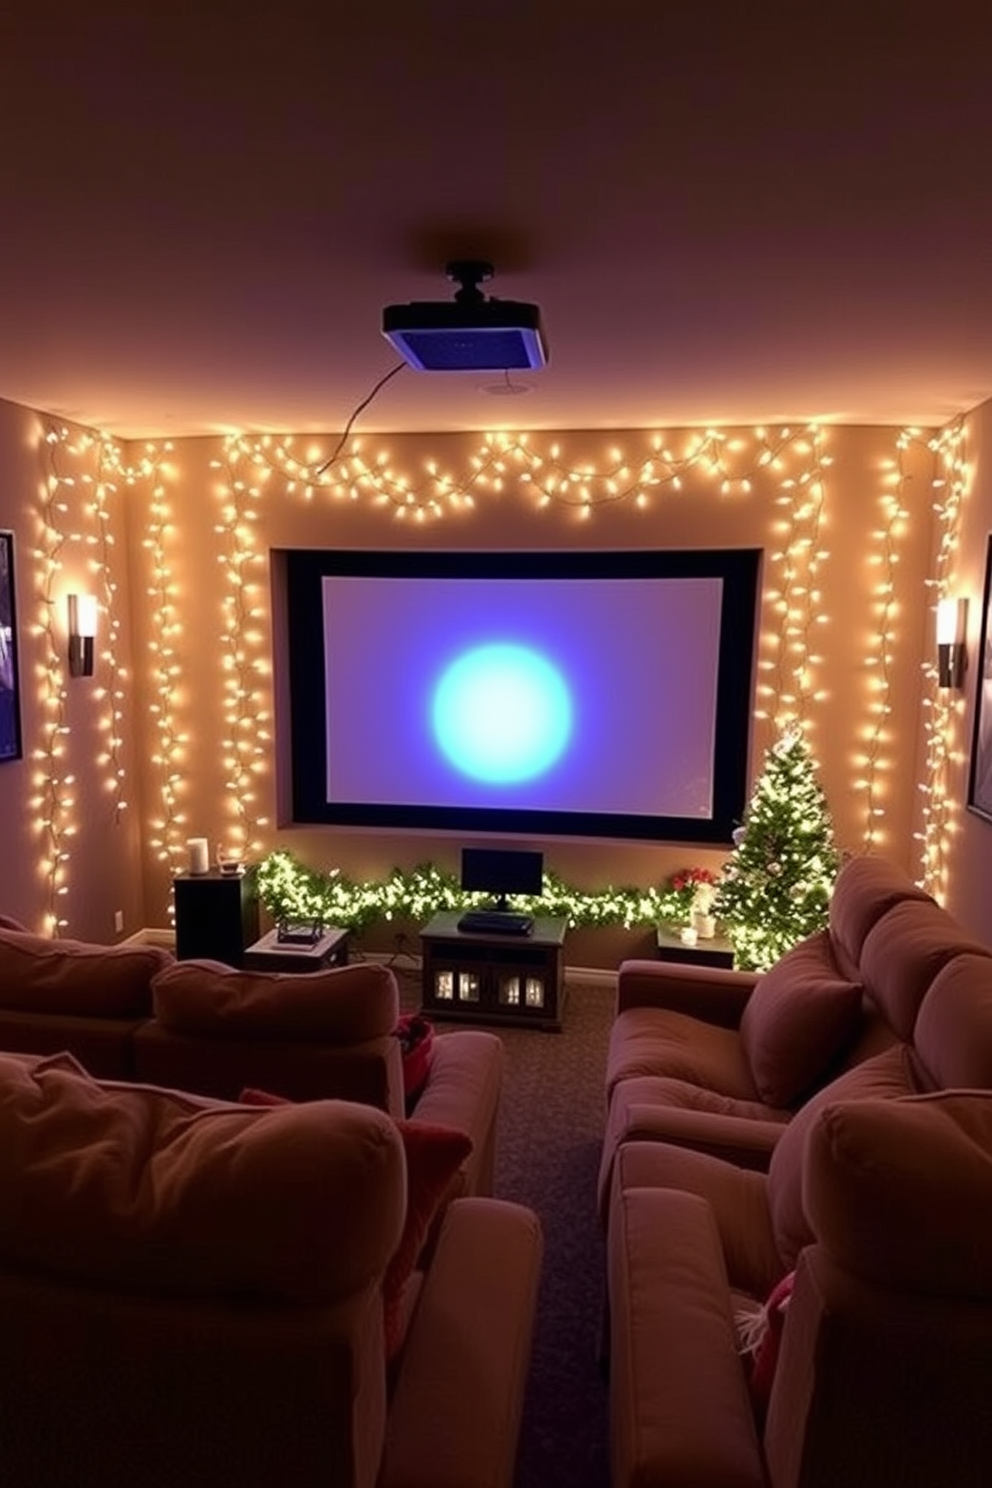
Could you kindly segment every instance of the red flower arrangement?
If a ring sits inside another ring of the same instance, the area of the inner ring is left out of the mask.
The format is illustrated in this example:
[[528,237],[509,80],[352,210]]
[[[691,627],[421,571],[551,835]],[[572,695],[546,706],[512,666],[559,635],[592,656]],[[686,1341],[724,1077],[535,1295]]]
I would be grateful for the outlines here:
[[718,875],[706,868],[692,867],[681,871],[670,878],[665,900],[669,917],[676,919],[687,919],[694,912],[710,914],[719,879]]

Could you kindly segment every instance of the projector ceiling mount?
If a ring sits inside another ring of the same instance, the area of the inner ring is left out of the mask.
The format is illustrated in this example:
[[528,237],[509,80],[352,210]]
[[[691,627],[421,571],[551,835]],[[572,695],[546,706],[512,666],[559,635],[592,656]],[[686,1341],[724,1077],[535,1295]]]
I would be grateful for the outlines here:
[[485,303],[485,297],[479,288],[479,284],[492,279],[494,270],[492,264],[479,260],[454,260],[446,264],[445,271],[448,279],[461,285],[454,295],[456,303],[463,304],[467,303],[478,304]]
[[420,371],[500,371],[543,368],[548,358],[537,305],[486,298],[479,286],[493,277],[493,265],[483,260],[451,260],[446,266],[447,277],[459,285],[452,302],[416,302],[384,308],[381,331],[409,365]]

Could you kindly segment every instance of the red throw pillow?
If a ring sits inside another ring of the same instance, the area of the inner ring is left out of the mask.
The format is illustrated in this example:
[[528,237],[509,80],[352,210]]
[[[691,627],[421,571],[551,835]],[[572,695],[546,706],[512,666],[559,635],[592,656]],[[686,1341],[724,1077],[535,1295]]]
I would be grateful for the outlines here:
[[752,1404],[759,1426],[763,1425],[767,1412],[778,1360],[785,1313],[792,1295],[795,1272],[789,1272],[775,1285],[763,1306],[755,1313],[748,1314],[739,1320],[740,1344],[748,1369],[748,1383]]
[[435,1033],[434,1026],[419,1014],[407,1013],[399,1018],[396,1029],[402,1052],[404,1092],[407,1114],[426,1083],[432,1058]]
[[[395,1122],[403,1143],[407,1167],[407,1210],[401,1239],[384,1275],[383,1294],[386,1353],[387,1360],[393,1359],[402,1345],[405,1330],[404,1291],[413,1273],[441,1201],[462,1163],[472,1151],[472,1140],[468,1135],[451,1128],[406,1119]],[[253,1088],[245,1088],[239,1098],[241,1103],[254,1106],[277,1106],[290,1103],[286,1098]]]
[[406,1285],[413,1273],[440,1204],[461,1165],[472,1151],[472,1140],[468,1135],[454,1129],[415,1121],[398,1121],[397,1125],[403,1141],[407,1163],[408,1185],[407,1211],[401,1241],[387,1269],[384,1281],[384,1308],[387,1358],[392,1360],[402,1344],[405,1326],[403,1295]]

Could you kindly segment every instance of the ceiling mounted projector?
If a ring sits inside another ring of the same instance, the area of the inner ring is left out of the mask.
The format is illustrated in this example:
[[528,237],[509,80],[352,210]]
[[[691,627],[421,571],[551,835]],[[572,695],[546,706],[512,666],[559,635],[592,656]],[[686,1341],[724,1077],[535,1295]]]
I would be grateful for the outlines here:
[[478,284],[493,277],[492,265],[479,261],[458,261],[446,264],[447,277],[460,285],[453,302],[416,302],[384,308],[381,331],[410,366],[422,371],[463,371],[482,372],[542,368],[548,360],[538,306],[484,297]]

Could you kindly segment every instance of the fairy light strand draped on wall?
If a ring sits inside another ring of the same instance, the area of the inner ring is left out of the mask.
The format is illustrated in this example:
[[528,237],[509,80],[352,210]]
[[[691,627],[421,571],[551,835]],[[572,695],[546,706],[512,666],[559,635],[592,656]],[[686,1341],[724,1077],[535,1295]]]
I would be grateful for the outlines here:
[[[964,726],[965,694],[962,690],[940,688],[935,645],[935,613],[940,599],[951,596],[959,534],[962,504],[968,492],[970,472],[966,458],[965,427],[961,420],[926,442],[936,461],[932,483],[933,507],[937,524],[937,540],[931,575],[928,580],[927,638],[929,643],[922,666],[924,684],[923,713],[925,768],[919,787],[922,797],[922,826],[916,837],[921,844],[921,884],[938,898],[946,888],[949,840],[960,830],[960,783],[965,765]],[[924,440],[920,430],[909,430],[902,436],[907,444]]]
[[[713,428],[684,435],[645,431],[646,452],[632,457],[614,444],[600,464],[568,460],[561,437],[505,432],[484,434],[455,471],[428,457],[417,472],[400,471],[386,447],[367,455],[359,439],[320,476],[321,450],[299,451],[295,436],[230,436],[213,468],[218,472],[217,558],[225,577],[221,639],[226,736],[223,744],[229,845],[252,856],[270,849],[272,690],[265,581],[268,561],[255,536],[264,502],[367,503],[404,523],[469,518],[480,500],[507,495],[528,503],[535,514],[554,508],[588,521],[598,509],[625,503],[646,511],[656,500],[682,495],[692,477],[693,499],[748,500],[759,486],[782,513],[769,524],[755,716],[776,732],[797,724],[812,742],[827,694],[816,683],[823,652],[820,627],[831,622],[822,609],[821,570],[830,557],[825,542],[829,431],[813,426],[728,433]],[[150,680],[160,807],[148,823],[150,846],[173,873],[183,866],[186,825],[183,781],[192,742],[181,726],[186,646],[176,578],[180,543],[166,486],[183,475],[167,462],[172,446],[144,445],[136,462],[125,466],[115,442],[94,434],[73,440],[63,431],[48,436],[77,468],[96,450],[100,463],[91,505],[99,532],[105,526],[108,502],[122,484],[143,484],[149,493],[144,536],[150,567],[147,600],[152,622]],[[892,765],[888,718],[892,651],[897,627],[896,570],[907,514],[903,501],[900,443],[885,480],[871,561],[878,567],[873,636],[865,661],[871,678],[858,789],[864,804],[864,848],[878,850],[885,844],[882,798]],[[51,627],[52,591],[76,477],[51,471],[41,505],[39,560],[47,576],[49,730],[38,757],[36,805],[51,846],[45,865],[54,893],[64,889],[72,810],[71,781],[61,779],[61,660]],[[105,768],[122,793],[123,775],[118,773],[123,675],[114,673]],[[113,611],[116,595],[112,548],[99,540],[93,560],[105,609]],[[923,857],[929,866],[939,814],[940,787],[931,781]],[[933,445],[936,457],[956,468],[943,435]],[[116,647],[117,621],[110,615],[111,651]]]
[[173,550],[177,540],[164,470],[156,464],[143,545],[149,553],[151,575],[146,594],[152,622],[150,682],[152,699],[150,707],[155,738],[152,760],[158,774],[159,809],[150,819],[150,845],[159,861],[168,862],[173,872],[178,866],[186,819],[182,806],[184,767],[190,743],[178,725],[178,695],[182,684],[183,662],[180,647],[184,635],[177,604],[176,582],[173,570]]
[[769,655],[759,664],[768,676],[757,691],[767,706],[758,709],[757,717],[772,716],[777,736],[793,728],[809,731],[809,704],[823,700],[814,687],[814,671],[823,659],[814,643],[814,628],[827,622],[820,605],[819,571],[827,556],[822,540],[826,471],[833,461],[824,452],[823,430],[813,426],[797,445],[805,460],[798,474],[784,472],[781,452],[768,461],[772,473],[781,477],[781,494],[774,499],[786,514],[773,524],[777,543],[770,556],[780,575],[778,586],[766,585],[764,600],[767,608],[778,617],[778,624],[762,624],[762,643]]
[[125,787],[126,772],[123,760],[123,730],[127,675],[119,661],[121,620],[114,549],[116,545],[111,526],[110,502],[118,495],[117,476],[128,479],[120,461],[120,450],[105,440],[85,437],[76,448],[82,460],[91,451],[95,464],[94,473],[83,477],[84,484],[93,491],[89,505],[97,531],[86,540],[95,548],[90,565],[103,623],[99,643],[100,668],[96,696],[102,705],[99,726],[105,742],[98,764],[104,773],[105,789],[111,794],[115,822],[119,822],[127,806]]
[[60,902],[67,892],[70,841],[75,829],[74,777],[65,771],[67,724],[66,670],[56,612],[62,589],[63,552],[70,539],[67,529],[73,502],[74,475],[61,473],[55,451],[59,436],[50,432],[44,439],[47,467],[40,486],[35,545],[37,608],[38,619],[34,630],[42,639],[41,655],[35,670],[42,709],[40,741],[34,750],[33,792],[30,801],[41,845],[37,868],[44,881],[47,901],[46,925],[51,935],[59,934],[67,926]]
[[227,733],[222,746],[233,820],[228,831],[228,846],[241,857],[255,856],[263,850],[270,817],[260,811],[263,780],[270,771],[273,744],[268,614],[263,583],[268,568],[265,556],[259,551],[254,532],[262,496],[261,482],[250,483],[240,477],[234,462],[211,461],[212,467],[224,473],[219,491],[220,511],[215,531],[223,548],[219,556],[226,578],[223,636],[224,710]]
[[[69,586],[64,574],[70,566],[85,577],[73,579],[95,595],[100,617],[97,670],[90,691],[99,708],[97,725],[104,742],[95,762],[117,823],[128,806],[123,750],[129,704],[128,675],[120,661],[121,614],[115,538],[111,527],[113,506],[123,488],[154,477],[156,455],[148,450],[133,465],[126,462],[120,444],[98,433],[48,425],[40,439],[45,467],[40,495],[37,544],[39,607],[38,632],[43,635],[45,659],[40,679],[45,725],[35,757],[33,809],[45,849],[40,861],[48,897],[47,925],[52,934],[67,928],[60,902],[68,892],[72,841],[78,830],[75,775],[62,772],[70,726],[67,715],[66,656],[62,615]],[[77,548],[82,550],[83,562],[69,564]]]
[[871,592],[871,622],[866,635],[864,665],[868,688],[862,749],[856,760],[856,786],[862,791],[865,803],[865,822],[862,846],[865,852],[879,851],[885,844],[885,797],[891,785],[893,764],[893,742],[890,723],[893,651],[899,631],[901,608],[897,581],[901,542],[908,528],[909,512],[905,504],[906,478],[899,454],[903,443],[899,440],[896,457],[886,463],[882,473],[878,523],[871,535],[874,545],[867,560],[875,571]]

